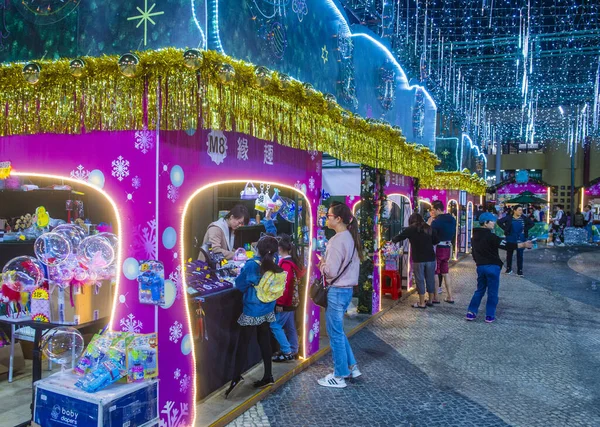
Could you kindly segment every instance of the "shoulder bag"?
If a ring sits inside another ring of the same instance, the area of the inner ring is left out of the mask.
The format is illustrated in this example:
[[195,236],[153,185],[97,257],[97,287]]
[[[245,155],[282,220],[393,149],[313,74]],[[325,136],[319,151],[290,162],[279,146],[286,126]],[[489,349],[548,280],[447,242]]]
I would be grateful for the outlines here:
[[355,245],[351,256],[349,261],[343,269],[338,275],[335,279],[334,278],[328,286],[326,282],[325,275],[321,273],[321,277],[315,280],[312,284],[310,290],[310,295],[311,299],[315,304],[324,308],[327,308],[327,304],[328,292],[329,288],[345,273],[349,266],[352,262],[356,249]]

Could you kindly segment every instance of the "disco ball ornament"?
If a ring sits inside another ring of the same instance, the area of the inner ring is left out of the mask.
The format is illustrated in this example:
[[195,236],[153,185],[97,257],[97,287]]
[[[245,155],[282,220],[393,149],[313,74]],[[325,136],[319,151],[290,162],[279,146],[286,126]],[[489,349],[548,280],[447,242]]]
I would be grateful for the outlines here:
[[331,109],[337,108],[337,100],[335,96],[332,94],[328,93],[324,95],[324,97],[325,99],[330,110]]
[[56,266],[64,262],[69,256],[71,252],[70,242],[62,235],[58,233],[52,232],[50,233],[45,233],[36,239],[34,246],[34,252],[38,260],[39,260],[44,264],[48,266]]
[[312,85],[313,84],[308,83],[304,83],[303,86],[305,93],[308,96],[312,95],[316,93],[316,91]]
[[113,263],[115,253],[113,248],[107,239],[98,235],[93,235],[85,238],[81,243],[77,251],[77,258],[79,262],[91,270],[101,269],[106,267]]
[[72,253],[76,253],[77,249],[82,241],[87,235],[86,231],[81,227],[77,225],[73,224],[63,224],[54,228],[51,232],[57,233],[62,235],[69,241],[71,250]]
[[23,67],[22,72],[24,79],[29,83],[34,85],[38,83],[40,78],[41,69],[40,64],[33,62],[27,64]]
[[130,78],[135,77],[138,70],[139,62],[139,58],[135,55],[131,53],[128,53],[121,56],[118,61],[119,71],[125,76]]
[[223,63],[219,69],[218,72],[219,77],[221,81],[222,82],[226,84],[231,82],[234,80],[235,76],[235,69],[232,65],[227,63]]
[[271,76],[271,71],[266,67],[262,66],[258,66],[256,67],[255,68],[255,76],[260,87],[264,87],[267,86],[270,80]]
[[29,292],[42,285],[45,279],[43,264],[37,259],[30,256],[20,256],[10,260],[4,267],[2,271],[2,283],[6,285],[11,289],[18,292]]
[[84,350],[84,339],[80,332],[75,328],[66,326],[62,326],[50,330],[43,336],[40,344],[43,354],[51,361],[60,365],[66,366],[71,364],[81,356]]
[[203,60],[203,56],[202,52],[198,49],[188,49],[184,52],[183,57],[185,66],[190,69],[195,70],[199,69]]
[[284,89],[289,87],[292,81],[292,79],[289,75],[285,74],[279,74],[279,78]]
[[69,64],[69,68],[72,76],[79,78],[83,76],[85,71],[85,64],[84,60],[77,58],[78,59],[73,59]]

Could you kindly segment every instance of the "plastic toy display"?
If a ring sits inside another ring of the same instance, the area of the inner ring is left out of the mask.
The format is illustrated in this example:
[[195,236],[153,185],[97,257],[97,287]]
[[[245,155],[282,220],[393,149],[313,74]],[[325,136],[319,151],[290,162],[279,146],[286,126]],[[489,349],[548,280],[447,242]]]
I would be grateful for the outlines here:
[[165,290],[164,267],[161,262],[149,260],[141,261],[139,270],[140,272],[137,279],[139,284],[139,291],[138,291],[140,303],[145,304],[163,305],[165,301]]

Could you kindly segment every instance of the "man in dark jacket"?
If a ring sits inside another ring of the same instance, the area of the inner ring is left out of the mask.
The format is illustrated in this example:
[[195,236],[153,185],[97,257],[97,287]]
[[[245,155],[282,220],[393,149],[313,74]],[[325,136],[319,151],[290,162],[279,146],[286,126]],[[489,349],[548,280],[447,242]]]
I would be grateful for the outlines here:
[[[452,215],[444,212],[444,204],[438,200],[432,203],[430,223],[431,227],[435,231],[440,242],[436,247],[436,273],[440,278],[440,291],[441,293],[442,279],[446,286],[447,295],[445,301],[449,303],[454,303],[451,288],[451,284],[449,272],[449,260],[451,259],[453,242],[456,237],[457,220]],[[437,299],[432,302],[437,303]]]
[[[499,220],[498,223],[499,227],[504,231],[507,243],[520,243],[525,242],[528,238],[529,230],[534,226],[534,222],[523,214],[523,207],[519,205],[513,208],[512,215],[509,215]],[[523,275],[523,257],[524,249],[517,249],[517,273],[521,278]],[[506,269],[506,274],[512,274],[512,264],[514,249],[512,248],[507,248]]]
[[490,324],[495,321],[495,313],[498,302],[498,298],[500,275],[501,269],[503,264],[499,256],[498,249],[523,249],[532,247],[532,242],[511,243],[493,233],[497,219],[496,216],[490,213],[485,213],[480,216],[479,221],[482,227],[473,229],[472,246],[472,252],[474,260],[477,266],[477,289],[474,294],[469,305],[466,320],[472,321],[476,318],[481,301],[487,290],[486,316],[485,321]]

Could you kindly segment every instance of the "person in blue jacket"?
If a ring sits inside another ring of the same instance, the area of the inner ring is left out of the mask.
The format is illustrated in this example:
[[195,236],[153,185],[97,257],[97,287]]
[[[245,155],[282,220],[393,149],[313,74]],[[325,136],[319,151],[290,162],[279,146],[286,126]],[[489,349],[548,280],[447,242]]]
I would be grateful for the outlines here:
[[[517,204],[512,211],[512,215],[508,215],[498,221],[498,226],[504,231],[507,243],[520,243],[524,242],[528,239],[529,231],[534,225],[534,222],[523,214],[523,207]],[[516,249],[517,255],[517,275],[523,278],[523,259],[524,249]],[[512,268],[513,254],[515,249],[511,248],[507,248],[506,269],[506,274],[512,274]]]
[[264,374],[262,379],[254,383],[254,388],[263,388],[274,383],[272,372],[272,358],[270,323],[276,321],[275,312],[276,301],[265,303],[258,299],[255,287],[259,284],[261,278],[267,272],[279,273],[283,270],[277,263],[275,258],[278,252],[278,241],[274,236],[265,235],[257,242],[257,255],[246,262],[235,282],[236,289],[243,293],[243,311],[238,320],[238,324],[241,326],[235,355],[235,361],[233,379],[224,397],[228,398],[231,394],[244,380],[242,372],[251,338],[255,331],[260,349],[264,367]]

